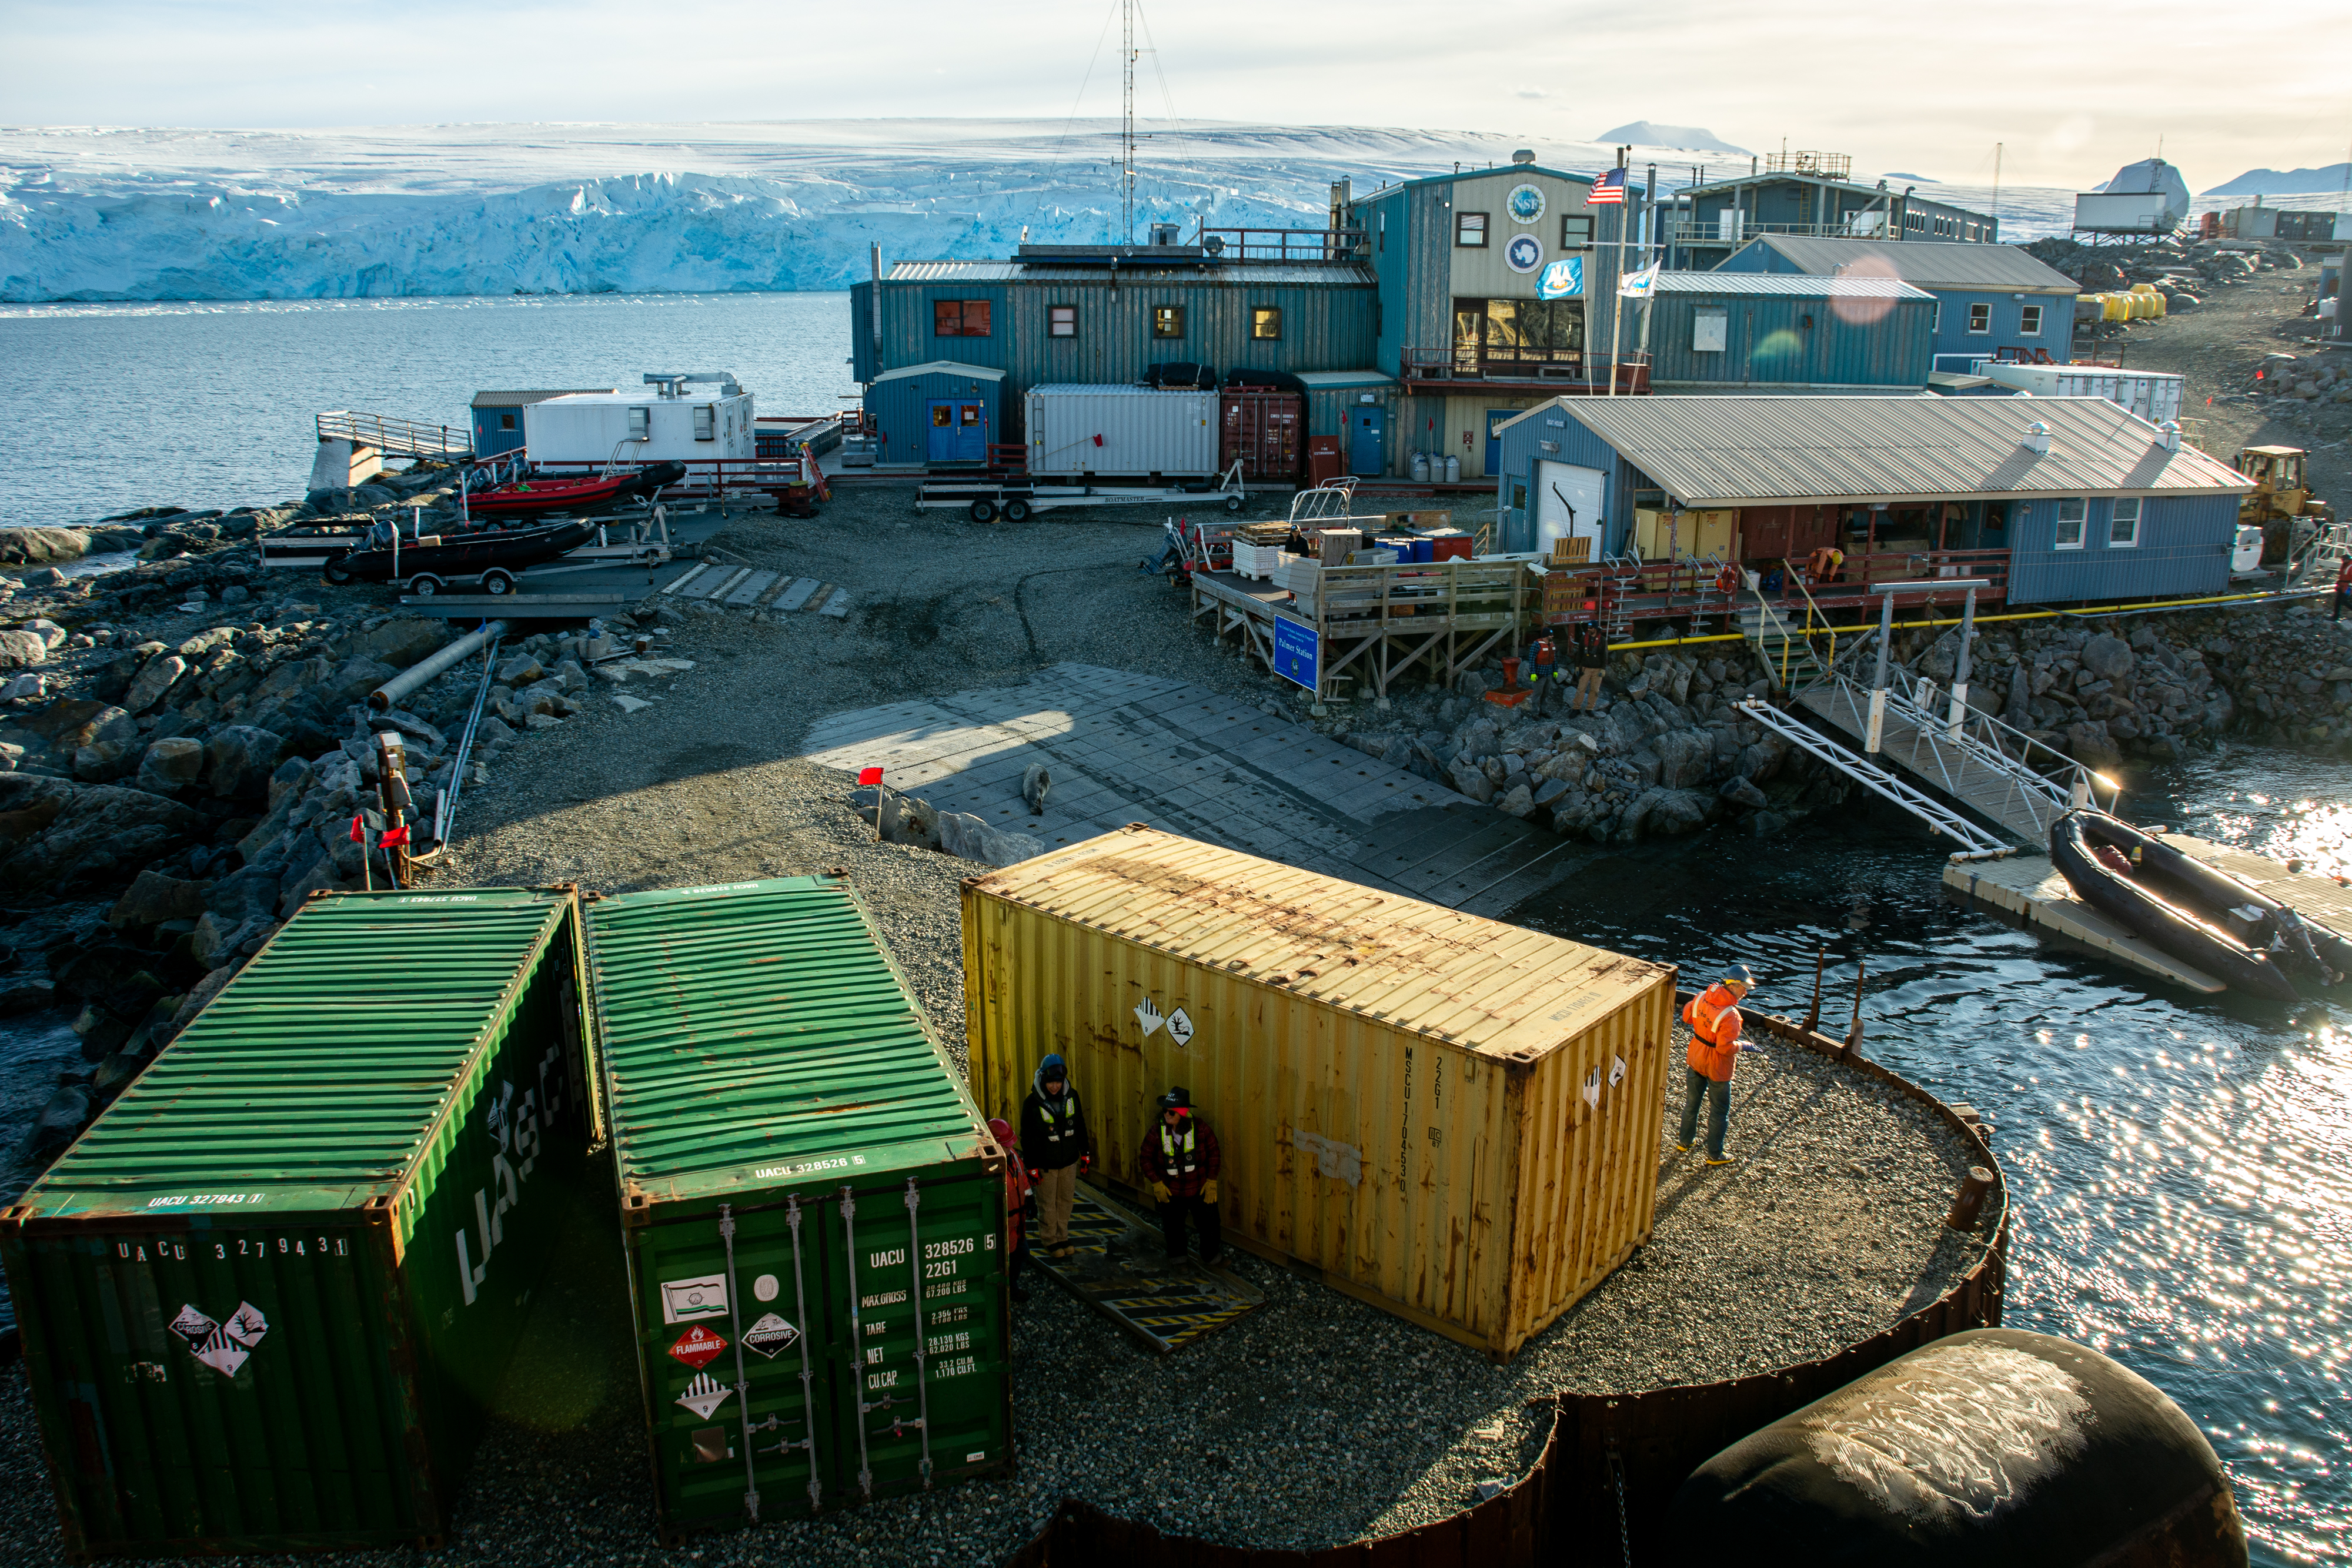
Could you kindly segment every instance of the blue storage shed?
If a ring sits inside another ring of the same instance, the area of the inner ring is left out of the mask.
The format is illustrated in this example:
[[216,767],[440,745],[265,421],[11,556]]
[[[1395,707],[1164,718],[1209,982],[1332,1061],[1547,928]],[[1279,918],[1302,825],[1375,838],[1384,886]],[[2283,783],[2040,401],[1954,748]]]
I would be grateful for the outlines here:
[[937,361],[884,371],[876,377],[864,400],[867,416],[879,432],[876,463],[883,466],[975,465],[986,462],[989,445],[1010,440],[1004,433],[1003,369],[951,361]]
[[582,392],[611,393],[617,389],[609,388],[478,392],[471,400],[472,451],[478,456],[490,456],[518,449],[525,445],[523,409],[531,403]]
[[[2243,476],[2104,398],[1969,398],[1852,394],[1804,396],[1667,395],[1634,398],[1559,397],[1507,423],[1499,432],[1498,535],[1505,550],[1542,550],[1558,536],[1591,538],[1588,559],[1629,550],[1634,505],[1739,513],[1735,556],[1754,562],[1800,556],[1816,541],[1859,551],[1867,540],[1898,550],[2005,551],[2008,602],[2042,603],[2189,596],[2224,591],[2240,497],[2252,488]],[[1818,538],[1792,538],[1791,529],[1817,528]]]
[[1936,298],[1897,279],[1873,277],[1827,277],[1712,271],[1660,273],[1655,279],[1643,331],[1654,390],[1669,391],[1719,386],[1827,390],[1861,387],[1925,387],[1930,371]]
[[2037,362],[2069,363],[2077,283],[2015,246],[1922,241],[1887,242],[1769,235],[1754,239],[1724,261],[1718,270],[1820,277],[1880,277],[1898,278],[1937,298],[1933,342],[1937,370],[1965,371],[1973,361],[2005,358]]

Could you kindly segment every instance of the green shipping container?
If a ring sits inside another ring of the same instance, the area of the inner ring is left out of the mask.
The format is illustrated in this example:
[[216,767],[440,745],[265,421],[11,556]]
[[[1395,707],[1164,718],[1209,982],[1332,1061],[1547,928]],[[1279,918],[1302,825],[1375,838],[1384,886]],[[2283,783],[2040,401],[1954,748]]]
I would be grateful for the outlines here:
[[661,1531],[674,1544],[690,1531],[851,1504],[1011,1469],[1003,1153],[850,891],[835,879],[802,878],[640,893],[588,904],[591,996],[605,1081]]
[[330,894],[309,902],[0,1221],[0,1249],[20,1317],[31,1388],[70,1555],[211,1553],[442,1542],[483,1404],[505,1368],[549,1250],[560,1183],[576,1187],[594,1127],[573,892],[562,889]]

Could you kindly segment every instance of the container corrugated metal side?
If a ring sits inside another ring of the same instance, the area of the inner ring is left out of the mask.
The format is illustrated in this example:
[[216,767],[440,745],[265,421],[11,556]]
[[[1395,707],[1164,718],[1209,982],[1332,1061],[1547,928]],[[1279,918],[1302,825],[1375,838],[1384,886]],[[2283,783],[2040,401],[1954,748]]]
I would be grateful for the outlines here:
[[634,894],[592,902],[587,919],[594,1019],[608,1079],[616,1172],[661,1531],[673,1542],[690,1531],[795,1514],[1012,1470],[1003,1187],[1004,1157],[850,890],[830,878],[798,878]]
[[306,904],[0,1221],[0,1248],[22,1322],[31,1389],[71,1556],[259,1552],[443,1541],[481,1410],[509,1360],[554,1234],[555,1185],[575,1183],[594,1130],[572,893],[562,889],[331,894]]
[[1159,389],[1138,386],[1060,384],[1032,387],[1024,400],[1029,471],[1033,476],[1143,477],[1158,476],[1200,477],[1217,473],[1222,412],[1216,391]]
[[1140,1147],[1161,1092],[1182,1084],[1220,1139],[1224,1235],[1254,1251],[1318,1271],[1323,1281],[1505,1359],[1591,1289],[1650,1234],[1655,1197],[1656,1147],[1672,1050],[1673,969],[1139,827],[1127,828],[964,883],[967,1033],[977,1094],[993,1115],[1016,1106],[1041,1052],[1063,1053],[1094,1113],[1097,1174],[1131,1189],[1141,1186]]

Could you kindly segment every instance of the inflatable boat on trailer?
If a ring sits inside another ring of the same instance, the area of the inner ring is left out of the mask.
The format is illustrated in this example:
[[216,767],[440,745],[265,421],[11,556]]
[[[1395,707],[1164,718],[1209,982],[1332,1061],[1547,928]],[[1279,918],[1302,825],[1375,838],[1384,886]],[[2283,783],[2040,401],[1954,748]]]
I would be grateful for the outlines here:
[[2248,884],[2103,811],[2078,809],[2053,823],[2051,841],[2052,861],[2078,896],[2164,953],[2244,993],[2292,1003],[2311,998],[2352,973],[2352,942]]

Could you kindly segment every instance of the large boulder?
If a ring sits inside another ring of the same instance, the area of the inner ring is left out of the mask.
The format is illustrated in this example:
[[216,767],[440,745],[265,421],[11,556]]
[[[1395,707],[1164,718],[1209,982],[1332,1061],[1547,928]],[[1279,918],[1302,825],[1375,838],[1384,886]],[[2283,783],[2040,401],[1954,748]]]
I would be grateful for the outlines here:
[[[0,856],[0,887],[53,892],[77,885],[113,880],[196,839],[209,827],[205,820],[184,806],[147,791],[113,785],[67,786],[72,791],[45,823]],[[0,775],[0,784],[20,779],[23,775]],[[32,808],[34,813],[47,808],[46,799]]]
[[369,660],[403,670],[440,649],[450,638],[446,622],[402,617],[346,640],[340,647],[347,656]]
[[940,849],[948,854],[996,866],[1007,866],[1045,852],[1045,844],[1034,837],[995,829],[975,815],[948,811],[936,813]]
[[2064,732],[2066,752],[2076,761],[2095,771],[2121,768],[2122,757],[2105,726],[2098,721],[2071,723]]
[[173,794],[195,783],[205,768],[205,746],[189,737],[172,737],[151,743],[142,757],[134,780],[139,788],[161,794]]
[[329,707],[335,708],[364,701],[368,695],[397,674],[398,671],[387,664],[364,657],[357,657],[347,662],[337,670],[322,691]]
[[2117,681],[2128,677],[2135,668],[2136,657],[2128,643],[2112,634],[2103,632],[2088,640],[2079,654],[2081,666],[2101,679]]
[[142,870],[121,896],[106,918],[118,929],[152,927],[171,920],[199,918],[205,910],[205,888],[203,883],[172,877],[151,870]]
[[[0,670],[11,670],[46,663],[50,646],[39,633],[26,631],[0,631]],[[0,530],[0,534],[22,531],[12,530]]]
[[259,800],[267,797],[272,775],[284,757],[284,740],[277,733],[249,725],[235,725],[225,727],[212,737],[204,748],[213,794],[221,797],[248,797]]
[[89,1120],[96,1105],[91,1090],[82,1085],[67,1085],[56,1091],[36,1119],[19,1149],[19,1158],[37,1163],[45,1162],[64,1150]]
[[1692,789],[1668,789],[1661,792],[1652,804],[1643,822],[1646,832],[1657,836],[1675,835],[1694,831],[1704,826],[1715,803],[1715,798],[1706,791]]
[[1703,782],[1713,762],[1714,747],[1711,736],[1689,730],[1663,733],[1652,744],[1661,762],[1659,783],[1669,789],[1686,789]]
[[133,715],[144,713],[161,700],[189,667],[187,661],[175,653],[167,653],[150,660],[131,682],[121,706]]
[[47,527],[25,527],[0,530],[0,564],[41,564],[79,559],[89,550],[89,536],[79,529]]

